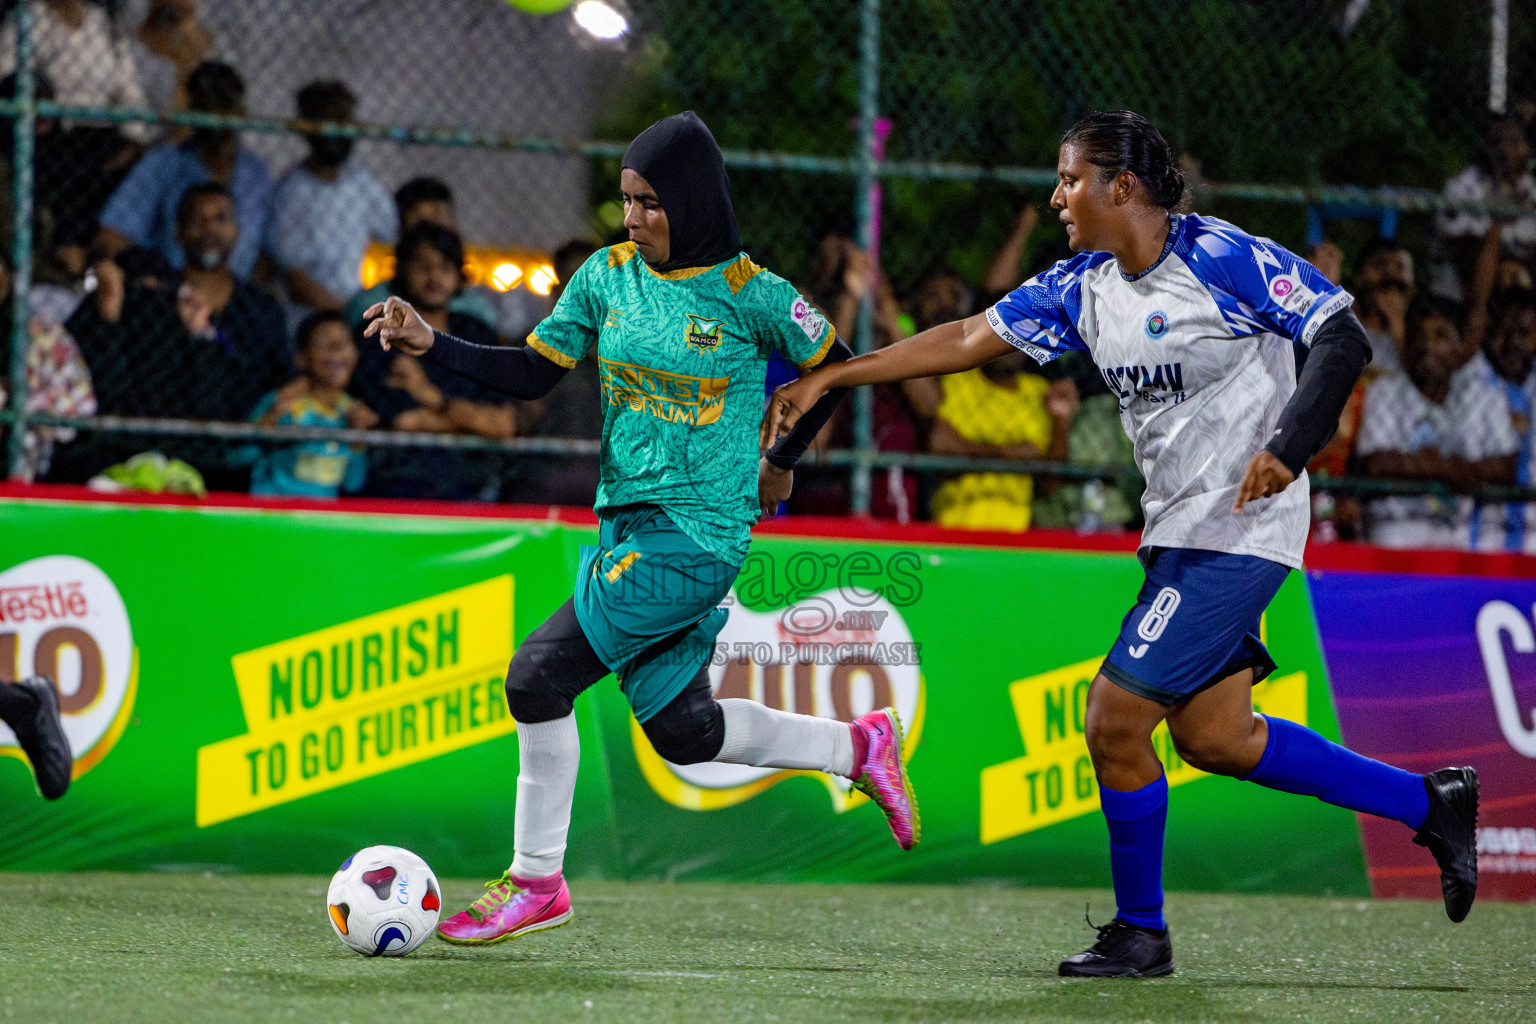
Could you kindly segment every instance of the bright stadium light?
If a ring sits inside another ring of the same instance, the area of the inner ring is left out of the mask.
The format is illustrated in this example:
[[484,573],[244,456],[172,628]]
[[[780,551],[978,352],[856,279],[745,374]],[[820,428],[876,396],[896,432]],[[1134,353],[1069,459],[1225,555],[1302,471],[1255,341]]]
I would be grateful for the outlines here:
[[515,263],[503,262],[496,265],[490,273],[490,283],[494,289],[504,292],[515,288],[523,276],[523,269]]
[[539,266],[528,275],[527,286],[534,293],[543,296],[549,295],[553,286],[559,281],[551,266]]
[[577,26],[594,38],[606,42],[611,42],[622,38],[629,30],[629,20],[613,5],[605,0],[580,0],[573,8],[572,17]]

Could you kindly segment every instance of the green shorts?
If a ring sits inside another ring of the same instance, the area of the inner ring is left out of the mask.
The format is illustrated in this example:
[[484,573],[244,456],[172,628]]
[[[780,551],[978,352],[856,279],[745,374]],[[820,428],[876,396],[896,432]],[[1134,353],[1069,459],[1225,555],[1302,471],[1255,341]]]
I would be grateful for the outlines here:
[[677,527],[661,508],[651,505],[630,505],[601,511],[598,547],[582,546],[574,600],[577,619],[596,653],[616,674],[638,720],[643,723],[678,695],[711,657],[717,637],[729,614],[721,605],[740,570],[705,551]]

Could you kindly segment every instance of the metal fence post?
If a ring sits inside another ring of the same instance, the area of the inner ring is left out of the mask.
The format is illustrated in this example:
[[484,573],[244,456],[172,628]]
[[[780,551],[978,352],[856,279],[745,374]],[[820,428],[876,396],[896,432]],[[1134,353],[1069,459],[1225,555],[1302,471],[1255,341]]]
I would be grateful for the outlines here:
[[1506,111],[1509,34],[1509,0],[1492,0],[1490,24],[1489,89],[1488,107],[1491,112],[1501,115]]
[[13,124],[14,134],[12,184],[14,201],[11,346],[9,408],[12,414],[8,450],[9,475],[12,479],[23,477],[25,469],[26,412],[31,272],[33,176],[33,144],[36,115],[32,64],[31,12],[29,3],[16,4],[13,13],[17,29],[15,92],[17,110]]
[[[859,171],[857,187],[857,244],[868,252],[877,244],[873,233],[878,212],[875,208],[875,190],[878,186],[879,140],[878,118],[880,0],[861,0],[860,61]],[[854,392],[853,433],[855,447],[860,457],[853,467],[850,477],[850,508],[855,515],[866,515],[870,510],[871,458],[873,451],[873,393],[870,387],[861,387]],[[858,354],[873,349],[873,319],[876,296],[872,286],[860,303],[854,348]]]

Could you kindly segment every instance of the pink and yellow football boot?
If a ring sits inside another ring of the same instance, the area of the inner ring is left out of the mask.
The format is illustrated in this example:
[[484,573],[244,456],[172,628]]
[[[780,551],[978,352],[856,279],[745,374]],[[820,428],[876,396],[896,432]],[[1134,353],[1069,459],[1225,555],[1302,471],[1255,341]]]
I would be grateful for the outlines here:
[[568,923],[573,917],[569,891],[561,873],[542,879],[519,879],[509,872],[486,884],[487,893],[465,910],[439,923],[436,930],[439,938],[450,943],[465,945],[490,945],[537,931],[555,928]]
[[885,814],[894,837],[902,850],[911,850],[920,839],[921,831],[918,805],[902,760],[902,736],[901,725],[895,709],[890,707],[861,716],[849,726],[854,730],[855,762],[851,778],[854,788],[868,796]]

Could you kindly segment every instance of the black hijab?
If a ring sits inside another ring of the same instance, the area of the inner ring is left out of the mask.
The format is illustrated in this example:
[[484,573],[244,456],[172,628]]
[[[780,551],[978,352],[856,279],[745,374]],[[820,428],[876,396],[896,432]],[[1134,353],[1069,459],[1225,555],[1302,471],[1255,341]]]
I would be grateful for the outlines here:
[[632,169],[654,189],[667,216],[670,234],[670,257],[666,263],[651,268],[660,271],[711,266],[735,258],[742,247],[721,151],[706,125],[690,110],[658,121],[635,138],[625,152],[621,167]]

